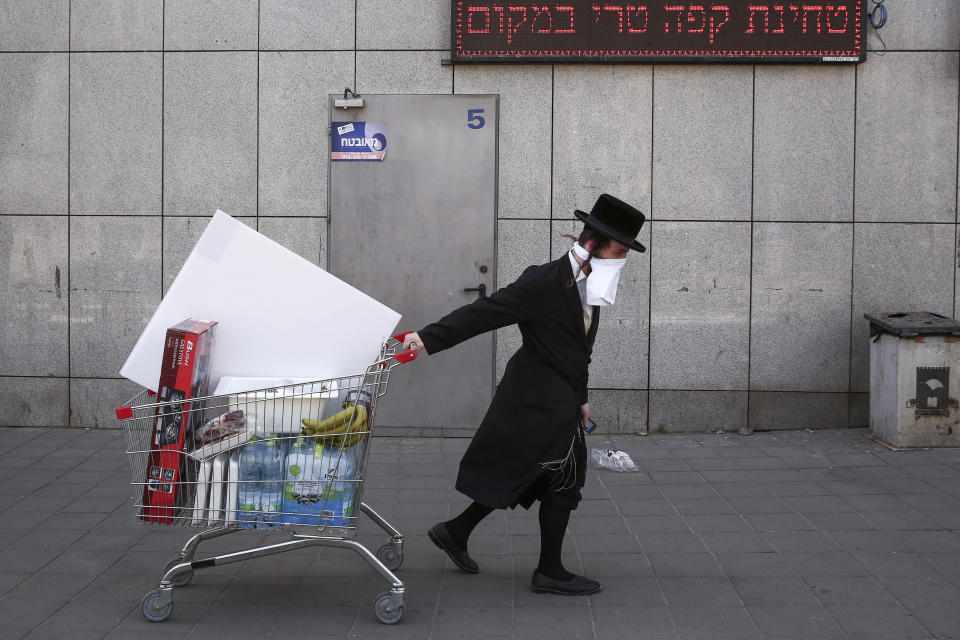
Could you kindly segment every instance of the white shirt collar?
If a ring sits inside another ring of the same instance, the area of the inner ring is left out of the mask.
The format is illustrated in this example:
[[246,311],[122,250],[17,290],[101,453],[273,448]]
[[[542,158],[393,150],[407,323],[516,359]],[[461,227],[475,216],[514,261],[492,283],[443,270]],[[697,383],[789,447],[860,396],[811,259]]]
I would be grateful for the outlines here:
[[587,278],[587,274],[584,273],[576,259],[573,250],[568,251],[568,255],[572,268],[573,273],[575,274],[576,282],[581,282]]
[[575,275],[575,279],[582,305],[587,309],[587,314],[592,317],[592,307],[586,304],[586,298],[587,294],[586,289],[586,284],[587,274],[583,272],[574,255],[573,250],[569,250],[568,256],[571,263],[572,271]]

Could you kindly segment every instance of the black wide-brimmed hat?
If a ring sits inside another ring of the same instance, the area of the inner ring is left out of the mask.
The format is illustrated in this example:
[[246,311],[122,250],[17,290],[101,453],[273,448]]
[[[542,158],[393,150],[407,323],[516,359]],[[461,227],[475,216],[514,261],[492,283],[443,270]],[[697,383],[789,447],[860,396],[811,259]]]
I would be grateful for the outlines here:
[[607,194],[601,194],[588,216],[584,211],[575,210],[575,215],[589,227],[639,252],[645,252],[645,248],[636,238],[645,220],[644,214],[635,208],[616,198]]

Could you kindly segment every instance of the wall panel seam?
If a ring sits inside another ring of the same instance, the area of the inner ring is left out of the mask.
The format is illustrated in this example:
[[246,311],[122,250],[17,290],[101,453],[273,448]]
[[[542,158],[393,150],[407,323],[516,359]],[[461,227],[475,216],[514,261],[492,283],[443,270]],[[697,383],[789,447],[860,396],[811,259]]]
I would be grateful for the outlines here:
[[[160,208],[161,213],[160,226],[160,283],[161,301],[164,294],[164,259],[165,233],[165,199],[164,195],[165,189],[165,115],[165,53],[161,51],[161,137],[160,141],[161,151],[160,157],[161,161]],[[162,1],[161,35],[161,47],[165,49],[165,0]]]
[[[71,343],[72,325],[72,299],[71,290],[73,286],[72,275],[72,251],[71,238],[72,234],[71,205],[71,177],[72,99],[72,55],[68,52],[67,57],[67,154],[66,162],[67,182],[67,328],[67,378],[66,403],[67,413],[65,426],[69,427],[71,423],[72,407],[71,385],[69,381],[72,371]],[[68,5],[68,49],[72,49],[72,1]]]
[[358,55],[359,50],[358,47],[358,0],[354,0],[354,41],[353,48],[354,58],[353,72],[354,79],[353,86],[354,92],[357,87]]
[[[854,333],[856,254],[856,233],[857,229],[856,212],[857,207],[856,203],[857,191],[856,187],[857,157],[858,107],[859,75],[859,67],[853,70],[854,77],[853,108],[852,171],[851,190],[851,221],[852,227],[851,248],[850,285],[850,336],[848,352],[848,392],[852,392],[854,388]],[[849,422],[849,410],[848,412],[848,424]]]
[[[957,76],[957,118],[955,121],[957,134],[955,167],[958,171],[955,171],[955,223],[960,222],[960,59],[958,59]],[[957,277],[958,261],[958,253],[960,253],[960,247],[957,246],[960,241],[960,228],[955,229],[954,265],[953,274],[954,285],[953,292],[953,303],[952,307],[954,317],[957,313]]]
[[[260,44],[261,38],[261,9],[262,5],[261,0],[257,1],[257,59],[256,82],[256,149],[255,172],[256,187],[255,192],[255,207],[256,227],[258,232],[260,232],[260,223],[259,202],[261,178],[260,173],[260,138],[261,116],[260,102],[261,92],[261,56],[262,56]],[[319,264],[319,253],[317,259]]]
[[752,381],[752,361],[753,287],[755,212],[755,167],[756,109],[756,65],[753,65],[752,72],[751,143],[751,180],[749,265],[748,276],[750,283],[748,301],[748,318],[747,365],[747,375],[746,386],[748,391],[746,403],[746,426],[750,428],[750,392]]
[[656,93],[655,82],[656,65],[651,65],[650,70],[650,157],[650,173],[649,182],[650,186],[648,220],[650,235],[648,263],[648,297],[647,320],[647,377],[646,384],[647,390],[646,425],[645,432],[649,432],[651,416],[649,392],[652,380],[652,274],[654,265],[653,256],[655,248],[654,227],[654,182],[655,140],[656,136],[655,121],[655,97]]
[[556,93],[555,80],[555,75],[556,65],[551,65],[550,128],[550,171],[549,194],[549,209],[548,211],[550,223],[548,227],[548,261],[553,259],[553,251],[554,219],[554,164],[555,160],[554,153],[555,117],[555,97]]

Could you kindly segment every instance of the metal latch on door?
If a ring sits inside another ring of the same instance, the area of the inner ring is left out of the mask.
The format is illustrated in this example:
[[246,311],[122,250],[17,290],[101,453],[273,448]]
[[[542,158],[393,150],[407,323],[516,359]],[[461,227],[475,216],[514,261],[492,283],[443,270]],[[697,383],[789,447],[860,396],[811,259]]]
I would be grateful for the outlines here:
[[[467,292],[478,292],[480,298],[486,297],[486,283],[481,283],[476,287],[466,288],[462,291]],[[478,270],[482,273],[486,273],[488,269],[486,265],[481,265]]]
[[334,106],[337,108],[349,109],[350,108],[364,108],[364,100],[360,95],[355,93],[350,88],[345,88],[343,98],[334,99]]
[[478,292],[481,298],[486,296],[486,287],[485,283],[480,283],[478,287],[466,288],[462,291],[467,292]]

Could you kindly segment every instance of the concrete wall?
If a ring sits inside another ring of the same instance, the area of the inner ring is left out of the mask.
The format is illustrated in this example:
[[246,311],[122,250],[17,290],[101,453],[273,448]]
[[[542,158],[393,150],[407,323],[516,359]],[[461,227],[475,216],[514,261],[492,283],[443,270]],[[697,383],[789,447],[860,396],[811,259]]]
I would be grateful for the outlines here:
[[[866,424],[869,371],[865,311],[905,309],[957,314],[958,84],[960,5],[956,0],[887,0],[890,20],[882,32],[891,51],[860,66],[543,65],[440,65],[449,47],[449,0],[0,0],[0,425],[113,426],[112,407],[136,389],[115,374],[214,208],[220,207],[315,262],[325,264],[326,96],[349,86],[361,93],[500,93],[499,278],[508,283],[526,264],[562,254],[576,207],[587,209],[602,190],[617,194],[651,215],[641,234],[649,252],[631,256],[615,307],[605,314],[592,369],[592,405],[604,429],[631,431],[816,428]],[[501,333],[499,366],[518,340],[516,330]]]

